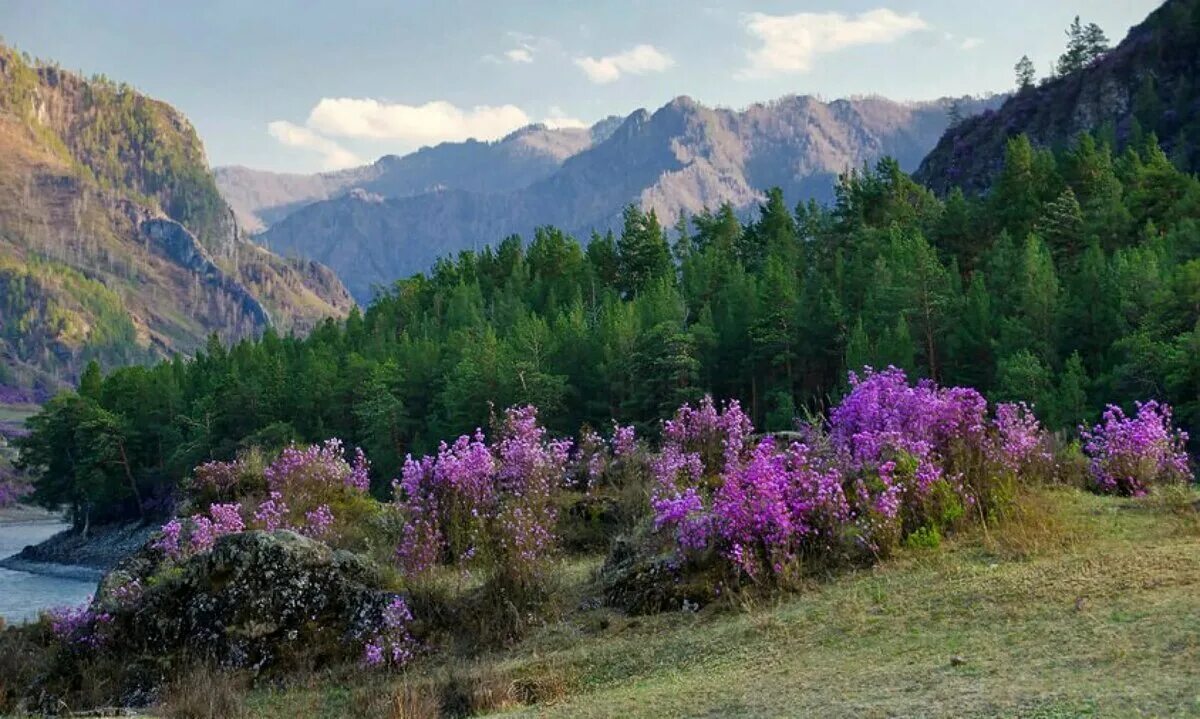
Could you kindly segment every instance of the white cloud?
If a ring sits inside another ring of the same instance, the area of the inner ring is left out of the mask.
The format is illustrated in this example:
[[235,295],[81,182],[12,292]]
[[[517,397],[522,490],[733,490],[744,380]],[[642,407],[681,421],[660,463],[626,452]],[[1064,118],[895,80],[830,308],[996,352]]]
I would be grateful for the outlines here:
[[647,44],[641,44],[618,54],[599,58],[587,57],[574,59],[575,64],[581,68],[593,83],[604,84],[615,81],[623,74],[642,74],[650,72],[662,72],[674,65],[674,61],[670,56]]
[[516,63],[533,63],[533,54],[531,48],[527,47],[520,47],[509,50],[504,53],[505,57],[511,62]]
[[[370,98],[324,98],[315,105],[303,126],[279,119],[268,124],[268,133],[283,145],[321,153],[325,169],[337,169],[364,164],[360,158],[339,144],[338,138],[373,141],[385,152],[408,152],[420,146],[471,139],[486,141],[496,140],[535,121],[516,105],[484,106],[462,109],[446,101],[433,101],[417,106],[383,102]],[[542,123],[552,129],[589,127],[587,122],[569,115],[557,106],[551,106]]]
[[589,124],[580,119],[568,116],[559,106],[550,106],[548,116],[542,121],[546,126],[551,129],[587,128]]
[[280,120],[268,123],[268,133],[281,143],[287,146],[311,150],[323,155],[323,169],[334,170],[365,164],[355,154],[342,147],[336,142],[320,135],[305,127],[299,126],[287,121]]
[[983,39],[976,37],[965,37],[959,44],[960,49],[965,50],[971,50],[983,44]]
[[909,33],[930,27],[915,13],[903,15],[886,8],[877,8],[852,17],[837,12],[809,13],[775,16],[756,12],[744,16],[743,22],[747,31],[761,41],[761,46],[748,52],[749,65],[736,74],[742,78],[756,78],[784,74],[809,72],[816,56],[855,46],[890,43]]
[[446,101],[433,101],[420,105],[381,102],[370,98],[323,98],[312,110],[306,123],[308,128],[327,136],[377,140],[398,141],[408,146],[470,139],[493,140],[531,122],[530,116],[514,105],[489,106],[483,105],[464,110]]

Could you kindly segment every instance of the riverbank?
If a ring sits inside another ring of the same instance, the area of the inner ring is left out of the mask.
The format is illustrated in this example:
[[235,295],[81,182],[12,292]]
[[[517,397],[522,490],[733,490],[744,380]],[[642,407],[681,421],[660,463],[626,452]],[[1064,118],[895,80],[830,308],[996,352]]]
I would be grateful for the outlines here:
[[18,624],[35,620],[41,612],[51,607],[76,605],[85,600],[94,592],[101,574],[100,569],[56,564],[46,564],[16,561],[10,558],[28,545],[40,543],[61,532],[67,526],[61,515],[31,507],[10,507],[0,511],[0,615],[7,624]]
[[98,577],[144,545],[158,528],[137,522],[96,526],[89,529],[87,536],[70,529],[62,531],[39,543],[27,546],[16,554],[0,561],[0,567],[15,570],[57,576],[79,576]]
[[51,511],[37,506],[22,504],[18,504],[7,507],[0,507],[0,525],[19,523],[42,522],[63,522],[63,517],[61,513]]

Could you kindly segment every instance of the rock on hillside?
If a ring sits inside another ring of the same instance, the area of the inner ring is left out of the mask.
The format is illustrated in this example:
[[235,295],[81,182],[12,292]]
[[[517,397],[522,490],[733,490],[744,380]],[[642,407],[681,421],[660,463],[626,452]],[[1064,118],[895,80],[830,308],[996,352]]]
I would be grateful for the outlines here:
[[[207,657],[227,667],[246,667],[259,670],[281,664],[302,653],[307,659],[356,656],[366,633],[378,624],[380,614],[392,595],[379,589],[379,580],[370,567],[356,556],[286,530],[250,531],[220,537],[211,551],[193,556],[176,567],[159,572],[158,551],[148,548],[121,563],[102,580],[93,607],[113,615],[112,625],[105,628],[106,648],[119,656],[159,663],[187,657]],[[140,594],[127,591],[130,586],[141,586]]]
[[1016,94],[996,110],[967,119],[947,131],[917,171],[916,178],[941,193],[956,185],[978,192],[986,189],[1001,169],[1007,140],[1024,132],[1035,144],[1048,147],[1064,147],[1077,133],[1097,131],[1120,147],[1153,131],[1177,165],[1190,171],[1200,170],[1200,74],[1200,0],[1169,0],[1131,30],[1121,43],[1089,67]]

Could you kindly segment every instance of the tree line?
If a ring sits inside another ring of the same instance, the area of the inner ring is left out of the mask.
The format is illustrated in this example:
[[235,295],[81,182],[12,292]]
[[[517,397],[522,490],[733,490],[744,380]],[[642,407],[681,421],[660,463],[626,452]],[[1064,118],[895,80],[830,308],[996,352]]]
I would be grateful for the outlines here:
[[619,420],[650,434],[679,404],[707,395],[740,399],[755,425],[772,431],[791,428],[795,417],[819,412],[844,391],[847,369],[894,365],[939,382],[977,387],[995,401],[1032,400],[1050,428],[1070,430],[1097,417],[1102,402],[1160,398],[1175,404],[1180,423],[1194,429],[1200,416],[1200,182],[1175,168],[1152,137],[1115,155],[1106,141],[1083,135],[1071,148],[1038,149],[1022,136],[1010,140],[1003,171],[990,193],[975,198],[956,190],[941,199],[910,179],[891,158],[841,176],[833,205],[787,205],[779,189],[770,190],[751,218],[728,206],[681,219],[668,229],[653,212],[627,207],[620,232],[593,235],[585,244],[552,227],[538,228],[529,242],[510,236],[494,247],[441,259],[430,272],[402,279],[343,321],[326,321],[305,337],[266,334],[227,347],[214,338],[197,356],[103,372],[92,364],[76,390],[58,395],[30,423],[32,434],[22,442],[23,463],[41,473],[36,497],[71,506],[78,523],[153,513],[170,505],[175,486],[201,461],[230,458],[252,445],[268,449],[337,436],[368,451],[377,488],[387,487],[408,453],[428,452],[444,439],[486,424],[499,407],[534,403],[551,431],[567,434]]

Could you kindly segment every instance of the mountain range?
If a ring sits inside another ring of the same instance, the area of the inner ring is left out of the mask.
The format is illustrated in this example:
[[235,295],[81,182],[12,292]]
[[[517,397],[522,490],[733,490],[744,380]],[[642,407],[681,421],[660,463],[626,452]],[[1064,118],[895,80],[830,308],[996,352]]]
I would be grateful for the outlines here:
[[494,142],[445,143],[401,157],[387,156],[369,166],[316,175],[286,175],[232,167],[216,169],[217,186],[248,228],[262,228],[254,239],[279,254],[316,260],[333,268],[359,302],[369,301],[375,287],[429,268],[438,257],[492,244],[513,233],[527,236],[539,225],[554,225],[583,238],[615,227],[630,202],[654,212],[669,225],[682,213],[696,213],[728,204],[743,213],[757,206],[764,188],[779,186],[789,202],[832,199],[838,174],[886,156],[894,156],[905,170],[912,170],[938,141],[956,112],[968,116],[999,105],[1003,97],[945,99],[907,104],[872,96],[826,102],[810,96],[792,96],[738,110],[707,107],[683,95],[651,113],[641,108],[624,118],[608,118],[587,129],[551,129],[535,124]]
[[213,332],[226,341],[260,333],[268,326],[303,332],[325,317],[345,315],[353,301],[332,271],[310,260],[282,258],[247,240],[217,190],[194,128],[170,106],[102,77],[87,79],[0,46],[0,265],[0,386],[34,387],[45,394],[74,379],[90,358],[112,365],[143,361],[199,348]]

